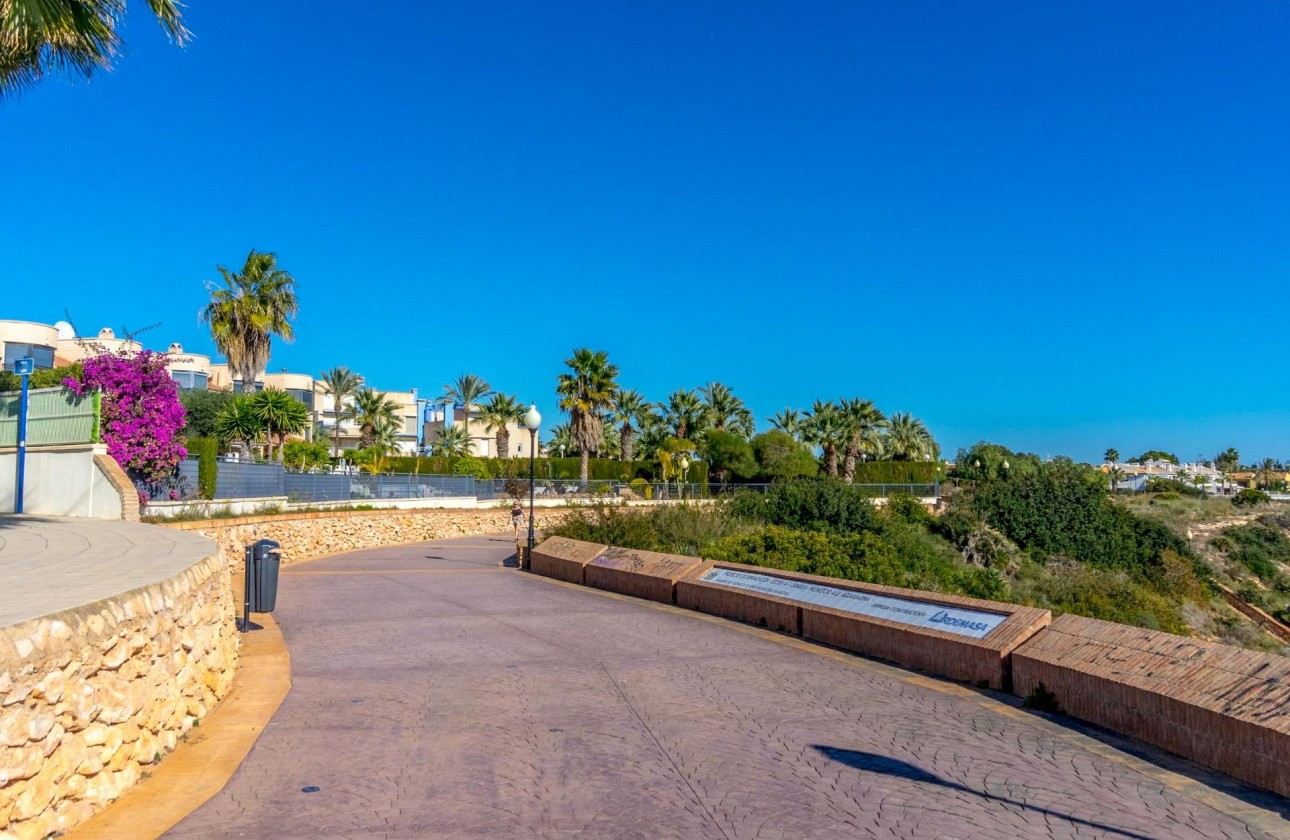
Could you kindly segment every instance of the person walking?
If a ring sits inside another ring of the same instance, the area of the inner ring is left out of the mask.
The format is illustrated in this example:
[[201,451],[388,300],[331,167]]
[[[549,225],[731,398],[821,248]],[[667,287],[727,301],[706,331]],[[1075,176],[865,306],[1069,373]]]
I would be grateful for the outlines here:
[[511,518],[514,530],[514,538],[518,546],[521,536],[521,527],[524,515],[523,508],[520,501],[516,498],[511,509]]

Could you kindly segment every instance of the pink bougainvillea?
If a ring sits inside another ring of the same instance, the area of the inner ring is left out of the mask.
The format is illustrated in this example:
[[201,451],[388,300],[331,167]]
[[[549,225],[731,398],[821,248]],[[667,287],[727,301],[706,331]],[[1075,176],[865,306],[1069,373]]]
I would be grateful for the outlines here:
[[185,422],[185,411],[178,398],[178,386],[167,369],[165,355],[146,350],[132,355],[105,354],[84,359],[82,379],[65,379],[63,385],[78,394],[85,394],[97,388],[102,390],[101,423],[102,437],[111,456],[131,475],[149,481],[159,481],[171,475],[180,461],[188,455],[178,434]]

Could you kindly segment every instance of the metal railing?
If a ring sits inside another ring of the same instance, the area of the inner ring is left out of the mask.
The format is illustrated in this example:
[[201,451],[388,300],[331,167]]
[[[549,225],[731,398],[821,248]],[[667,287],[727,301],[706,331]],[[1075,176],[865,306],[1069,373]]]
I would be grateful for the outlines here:
[[[62,388],[30,389],[29,395],[26,442],[28,447],[90,443],[99,441],[99,431],[101,398],[97,391],[83,396],[78,396]],[[0,394],[0,446],[16,446],[21,395],[17,393]]]

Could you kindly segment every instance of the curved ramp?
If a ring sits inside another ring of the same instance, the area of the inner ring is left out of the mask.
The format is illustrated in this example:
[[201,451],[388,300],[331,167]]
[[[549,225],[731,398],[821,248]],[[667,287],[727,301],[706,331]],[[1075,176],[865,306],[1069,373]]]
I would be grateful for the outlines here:
[[1192,839],[1285,837],[1284,801],[1177,762],[1166,770],[1080,731],[1019,710],[1000,695],[982,693],[725,620],[543,579],[503,566],[514,545],[503,536],[359,551],[284,569],[276,615],[291,649],[292,693],[225,789],[166,835],[173,838],[454,837],[707,838],[1155,838]]

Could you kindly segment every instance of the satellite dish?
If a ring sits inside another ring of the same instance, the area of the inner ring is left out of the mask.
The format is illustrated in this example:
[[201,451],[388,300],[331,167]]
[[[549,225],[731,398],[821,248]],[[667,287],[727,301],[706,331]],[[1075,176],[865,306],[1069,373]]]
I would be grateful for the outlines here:
[[67,321],[60,320],[54,324],[57,334],[59,340],[66,340],[75,339],[76,335],[74,327]]

